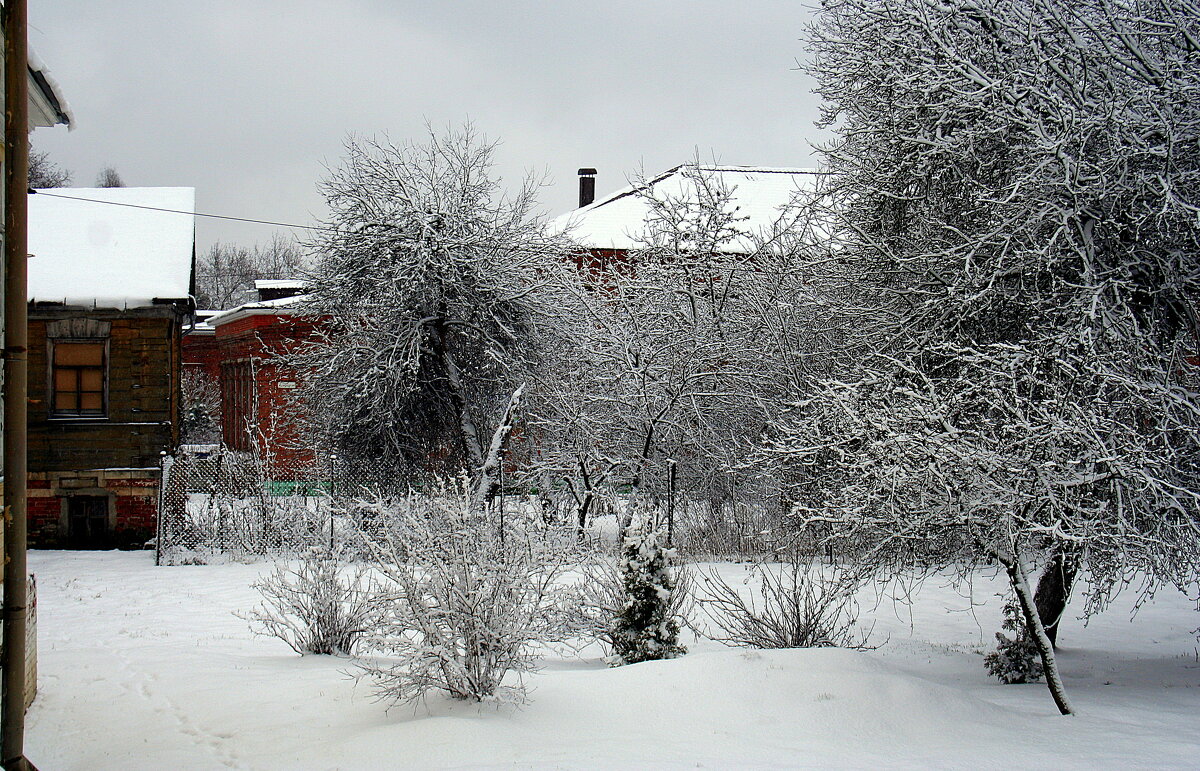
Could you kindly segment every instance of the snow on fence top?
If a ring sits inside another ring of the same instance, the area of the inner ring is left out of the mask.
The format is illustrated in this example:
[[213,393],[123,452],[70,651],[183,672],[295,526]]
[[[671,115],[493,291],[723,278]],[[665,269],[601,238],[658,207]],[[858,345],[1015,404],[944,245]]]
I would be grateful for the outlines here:
[[[154,300],[186,299],[189,295],[194,247],[194,187],[161,187],[157,188],[58,188],[30,195],[28,249],[32,256],[29,262],[28,297],[32,301],[103,307],[130,308],[152,305]],[[162,211],[136,207],[173,210]]]
[[[549,223],[552,231],[565,233],[583,247],[595,249],[636,249],[645,246],[646,225],[651,212],[645,194],[663,200],[678,200],[693,204],[698,200],[697,176],[731,191],[729,206],[736,210],[739,230],[748,235],[771,231],[799,192],[813,190],[820,172],[809,169],[684,164],[671,169],[641,184],[631,185],[609,196],[556,218]],[[750,239],[739,239],[730,245],[730,252],[749,252],[752,248]]]

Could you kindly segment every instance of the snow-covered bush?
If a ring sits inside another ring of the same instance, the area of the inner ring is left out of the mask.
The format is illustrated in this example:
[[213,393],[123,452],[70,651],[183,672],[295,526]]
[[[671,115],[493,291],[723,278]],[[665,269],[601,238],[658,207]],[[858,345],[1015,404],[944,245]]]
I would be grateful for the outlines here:
[[519,516],[511,516],[502,529],[498,522],[479,514],[467,489],[430,498],[375,499],[361,503],[371,527],[362,537],[364,549],[372,555],[381,579],[376,595],[381,619],[367,643],[389,657],[363,662],[364,673],[375,680],[379,698],[394,702],[412,702],[438,690],[458,699],[524,701],[523,675],[534,670],[538,648],[576,638],[581,630],[577,587],[563,579],[571,555],[562,543],[573,544],[573,533],[560,539],[533,526]]
[[[766,564],[753,567],[761,597],[761,604],[746,596],[712,569],[700,576],[704,594],[696,600],[716,630],[705,633],[710,638],[732,646],[769,649],[784,648],[837,647],[862,650],[874,647],[868,644],[870,630],[858,630],[858,608],[855,596],[866,580],[859,571],[839,565],[822,566],[815,560],[795,557],[787,563],[777,566]],[[749,575],[743,584],[750,585]]]
[[677,585],[670,566],[675,552],[665,546],[665,532],[644,525],[636,527],[626,534],[622,547],[619,565],[623,591],[623,601],[614,620],[611,637],[614,661],[629,664],[643,661],[673,658],[687,652],[678,642],[679,620],[672,612]]
[[252,584],[264,598],[258,607],[244,615],[256,633],[278,637],[300,654],[351,654],[367,631],[373,626],[375,615],[365,572],[362,568],[346,568],[325,550],[313,549],[303,554],[295,566],[278,564],[272,574]]
[[1026,683],[1038,680],[1043,676],[1044,670],[1038,649],[1027,630],[1019,608],[1015,601],[1009,600],[1003,607],[1004,612],[1003,629],[1013,632],[1014,636],[1010,638],[1002,632],[996,632],[997,648],[985,656],[984,663],[987,672],[1006,684],[1015,684]]
[[[615,655],[616,619],[625,607],[627,595],[623,573],[617,560],[607,558],[586,566],[583,570],[585,579],[581,588],[582,596],[581,612],[584,620],[585,629],[584,634],[601,643],[612,661],[620,661]],[[681,566],[675,568],[673,575],[674,583],[666,613],[670,618],[674,619],[680,628],[686,626],[693,602],[692,572]]]

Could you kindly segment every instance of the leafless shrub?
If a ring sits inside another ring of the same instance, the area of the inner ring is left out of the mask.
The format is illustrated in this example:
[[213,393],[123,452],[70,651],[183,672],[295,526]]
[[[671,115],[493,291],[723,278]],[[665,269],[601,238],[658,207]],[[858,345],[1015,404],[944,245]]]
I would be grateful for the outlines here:
[[763,506],[737,502],[730,502],[715,505],[708,501],[692,501],[676,509],[673,543],[681,553],[691,559],[741,559],[761,557],[771,553],[774,538],[782,526],[780,517]]
[[876,648],[868,643],[872,629],[858,629],[858,606],[854,595],[866,583],[862,574],[852,569],[836,565],[823,566],[810,559],[795,558],[776,569],[770,565],[757,565],[743,583],[748,585],[756,575],[761,601],[755,601],[753,591],[747,596],[720,576],[716,568],[700,573],[701,594],[697,595],[697,603],[717,631],[703,631],[709,638],[732,646],[768,649],[820,647],[836,647],[860,650]]
[[352,654],[365,633],[373,627],[376,615],[371,600],[367,577],[364,568],[345,568],[327,552],[313,549],[306,553],[295,566],[279,563],[272,574],[253,584],[263,597],[261,605],[243,616],[250,622],[255,633],[280,638],[299,654]]
[[379,698],[395,702],[412,702],[440,690],[457,699],[525,701],[524,675],[535,669],[536,654],[542,646],[570,641],[583,631],[578,610],[578,591],[574,584],[564,579],[572,554],[561,545],[573,543],[573,537],[558,539],[514,515],[502,526],[473,507],[469,491],[450,491],[443,496],[389,500],[381,498],[361,502],[361,509],[372,512],[359,520],[372,523],[362,539],[381,576],[376,598],[381,614],[376,630],[367,639],[370,647],[390,655],[391,660],[363,661],[363,673],[375,680]]

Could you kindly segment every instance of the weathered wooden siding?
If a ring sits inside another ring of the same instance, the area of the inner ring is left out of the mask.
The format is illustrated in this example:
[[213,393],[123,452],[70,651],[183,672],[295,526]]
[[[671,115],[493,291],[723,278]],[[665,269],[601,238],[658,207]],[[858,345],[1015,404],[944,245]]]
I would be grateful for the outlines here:
[[171,308],[119,312],[96,312],[83,315],[111,323],[108,354],[108,415],[104,418],[54,418],[50,417],[49,346],[46,334],[47,322],[80,314],[65,311],[31,312],[29,363],[29,428],[28,461],[30,472],[115,468],[148,468],[158,466],[161,451],[169,451],[177,444],[179,408],[180,321]]

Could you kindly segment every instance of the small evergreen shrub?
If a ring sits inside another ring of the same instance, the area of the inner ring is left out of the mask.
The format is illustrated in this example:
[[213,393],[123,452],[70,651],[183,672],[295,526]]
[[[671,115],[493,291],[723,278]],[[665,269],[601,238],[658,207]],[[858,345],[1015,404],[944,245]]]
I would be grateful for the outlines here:
[[1028,633],[1020,611],[1015,601],[1009,600],[1004,606],[1004,619],[1002,629],[1012,631],[1014,635],[1011,639],[1002,632],[997,632],[996,637],[998,642],[996,650],[986,655],[984,661],[985,667],[990,674],[1006,684],[1020,684],[1039,680],[1043,675],[1043,665],[1036,645]]
[[669,567],[675,552],[665,546],[665,533],[646,527],[629,530],[624,540],[619,563],[624,599],[613,623],[612,644],[615,663],[628,664],[651,660],[675,658],[687,652],[678,642],[679,624],[674,612],[672,599],[677,587]]

